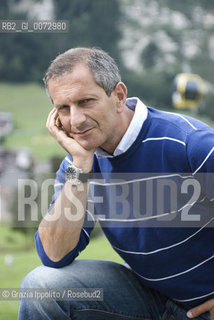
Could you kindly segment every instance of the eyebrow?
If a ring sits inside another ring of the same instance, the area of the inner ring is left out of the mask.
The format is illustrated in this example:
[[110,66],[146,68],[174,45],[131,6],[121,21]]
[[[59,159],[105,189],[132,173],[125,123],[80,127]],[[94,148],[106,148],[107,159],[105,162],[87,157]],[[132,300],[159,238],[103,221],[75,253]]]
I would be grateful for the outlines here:
[[60,109],[62,107],[69,107],[69,105],[65,104],[59,104],[55,105],[55,107],[56,109]]
[[[87,97],[80,99],[74,102],[78,104],[86,100],[96,100],[96,98],[94,97]],[[56,109],[60,109],[62,107],[69,107],[69,105],[67,104],[59,104],[55,105],[55,107]]]

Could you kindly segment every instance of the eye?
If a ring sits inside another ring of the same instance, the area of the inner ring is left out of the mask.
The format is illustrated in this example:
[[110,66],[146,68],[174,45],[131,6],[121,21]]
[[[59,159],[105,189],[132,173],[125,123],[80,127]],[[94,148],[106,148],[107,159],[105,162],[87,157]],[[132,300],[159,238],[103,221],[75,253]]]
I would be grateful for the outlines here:
[[69,109],[69,106],[67,105],[63,105],[58,108],[58,112],[65,111]]
[[81,100],[80,99],[79,104],[86,104],[94,100],[95,99],[89,98]]

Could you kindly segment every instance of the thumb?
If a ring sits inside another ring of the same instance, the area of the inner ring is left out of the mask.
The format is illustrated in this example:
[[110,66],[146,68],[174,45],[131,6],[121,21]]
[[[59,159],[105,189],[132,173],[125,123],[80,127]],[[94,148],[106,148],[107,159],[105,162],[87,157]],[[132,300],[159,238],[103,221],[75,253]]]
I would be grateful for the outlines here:
[[211,300],[209,300],[202,304],[194,308],[190,309],[187,313],[187,317],[190,318],[194,318],[202,314],[211,310],[213,306],[213,299]]

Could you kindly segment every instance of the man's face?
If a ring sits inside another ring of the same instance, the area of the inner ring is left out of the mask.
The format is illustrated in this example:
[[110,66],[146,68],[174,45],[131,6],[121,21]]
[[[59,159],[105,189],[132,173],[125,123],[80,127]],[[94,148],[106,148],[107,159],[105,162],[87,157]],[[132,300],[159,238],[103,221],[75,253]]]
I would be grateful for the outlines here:
[[50,95],[58,112],[59,118],[66,133],[77,141],[81,146],[87,150],[95,148],[99,146],[109,152],[113,152],[115,147],[114,144],[119,128],[120,117],[119,119],[121,106],[115,89],[109,98],[103,88],[96,84],[93,75],[89,69],[82,64],[78,64],[70,74],[66,74],[56,79],[50,79],[48,83]]

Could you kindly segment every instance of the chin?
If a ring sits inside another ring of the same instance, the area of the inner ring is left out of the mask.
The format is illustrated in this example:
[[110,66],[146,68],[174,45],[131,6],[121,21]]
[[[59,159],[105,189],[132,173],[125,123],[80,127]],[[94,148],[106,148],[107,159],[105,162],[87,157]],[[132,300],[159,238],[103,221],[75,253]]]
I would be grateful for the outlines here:
[[95,149],[99,146],[93,142],[85,141],[78,141],[78,142],[85,150],[90,151],[91,149]]

